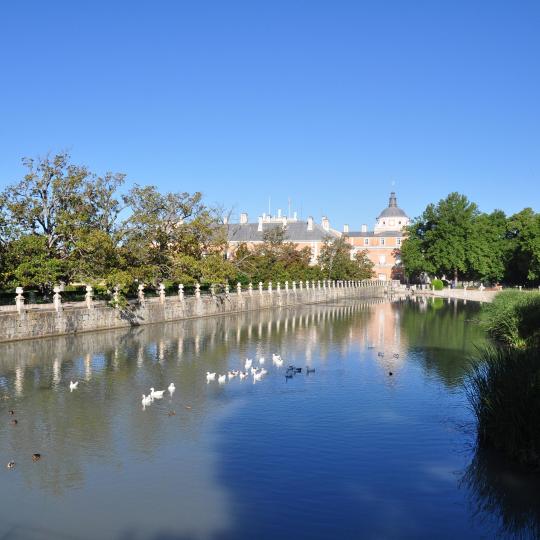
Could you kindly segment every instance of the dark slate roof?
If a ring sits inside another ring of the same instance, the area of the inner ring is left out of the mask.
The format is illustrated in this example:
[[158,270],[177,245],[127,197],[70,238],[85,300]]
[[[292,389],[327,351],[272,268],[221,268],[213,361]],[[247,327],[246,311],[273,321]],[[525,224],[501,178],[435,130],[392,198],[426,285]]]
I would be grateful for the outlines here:
[[383,210],[378,217],[378,219],[392,217],[401,217],[408,218],[407,214],[400,208],[397,205],[397,198],[395,192],[391,192],[389,200],[389,206]]
[[396,231],[387,231],[375,233],[374,231],[368,231],[364,232],[356,231],[352,231],[348,233],[344,233],[344,236],[353,237],[402,237],[404,234],[404,232]]
[[[307,231],[307,222],[302,221],[296,222],[288,222],[286,228],[286,241],[299,242],[303,242],[324,241],[326,237],[335,238],[339,237],[339,233],[332,230],[326,231],[321,225],[314,223],[311,231]],[[262,242],[264,233],[277,227],[281,228],[283,224],[275,223],[263,223],[263,231],[258,231],[258,223],[250,223],[246,224],[228,224],[228,242]]]

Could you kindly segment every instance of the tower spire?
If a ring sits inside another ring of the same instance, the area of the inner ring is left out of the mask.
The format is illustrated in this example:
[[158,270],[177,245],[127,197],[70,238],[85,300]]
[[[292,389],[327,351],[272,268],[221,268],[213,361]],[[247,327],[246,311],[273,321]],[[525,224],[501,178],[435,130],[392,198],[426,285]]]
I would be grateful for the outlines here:
[[396,195],[394,191],[393,190],[390,194],[389,201],[389,205],[387,205],[391,208],[392,207],[397,207],[397,199]]

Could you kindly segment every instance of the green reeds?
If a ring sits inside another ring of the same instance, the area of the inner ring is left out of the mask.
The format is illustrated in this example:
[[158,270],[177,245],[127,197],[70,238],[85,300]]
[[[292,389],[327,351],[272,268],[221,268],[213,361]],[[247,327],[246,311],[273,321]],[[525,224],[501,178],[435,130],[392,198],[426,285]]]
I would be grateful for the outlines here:
[[540,340],[540,293],[510,290],[499,293],[491,304],[487,305],[483,310],[482,321],[489,334],[498,342],[510,347],[523,348],[529,345],[536,345]]
[[471,375],[468,380],[466,388],[469,401],[477,420],[477,433],[479,445],[497,449],[519,463],[540,469],[540,349],[537,345],[522,349],[492,346],[480,350]]

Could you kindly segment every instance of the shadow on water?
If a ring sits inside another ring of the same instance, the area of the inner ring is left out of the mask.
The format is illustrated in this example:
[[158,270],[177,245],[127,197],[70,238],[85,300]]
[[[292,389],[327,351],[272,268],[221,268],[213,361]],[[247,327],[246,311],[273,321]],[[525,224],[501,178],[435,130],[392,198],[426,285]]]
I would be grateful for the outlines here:
[[528,539],[535,539],[540,538],[540,473],[531,473],[509,462],[502,456],[490,450],[482,449],[477,449],[460,482],[460,487],[465,488],[468,492],[472,515],[476,521],[483,523],[487,521],[495,522],[498,537],[505,538]]

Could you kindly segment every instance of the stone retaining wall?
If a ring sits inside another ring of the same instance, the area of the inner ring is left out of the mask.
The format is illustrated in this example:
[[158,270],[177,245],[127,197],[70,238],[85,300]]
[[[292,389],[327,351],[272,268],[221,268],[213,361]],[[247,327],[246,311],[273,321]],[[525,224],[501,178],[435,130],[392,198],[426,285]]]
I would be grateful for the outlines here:
[[263,309],[273,309],[304,304],[329,302],[349,297],[354,298],[382,297],[386,294],[387,283],[375,281],[365,282],[345,282],[339,286],[334,283],[307,289],[250,290],[224,294],[177,297],[164,297],[147,299],[142,302],[134,302],[123,308],[116,308],[83,302],[66,307],[61,305],[52,305],[36,309],[20,306],[18,311],[0,311],[0,342],[28,339],[108,329],[129,327],[162,322]]

